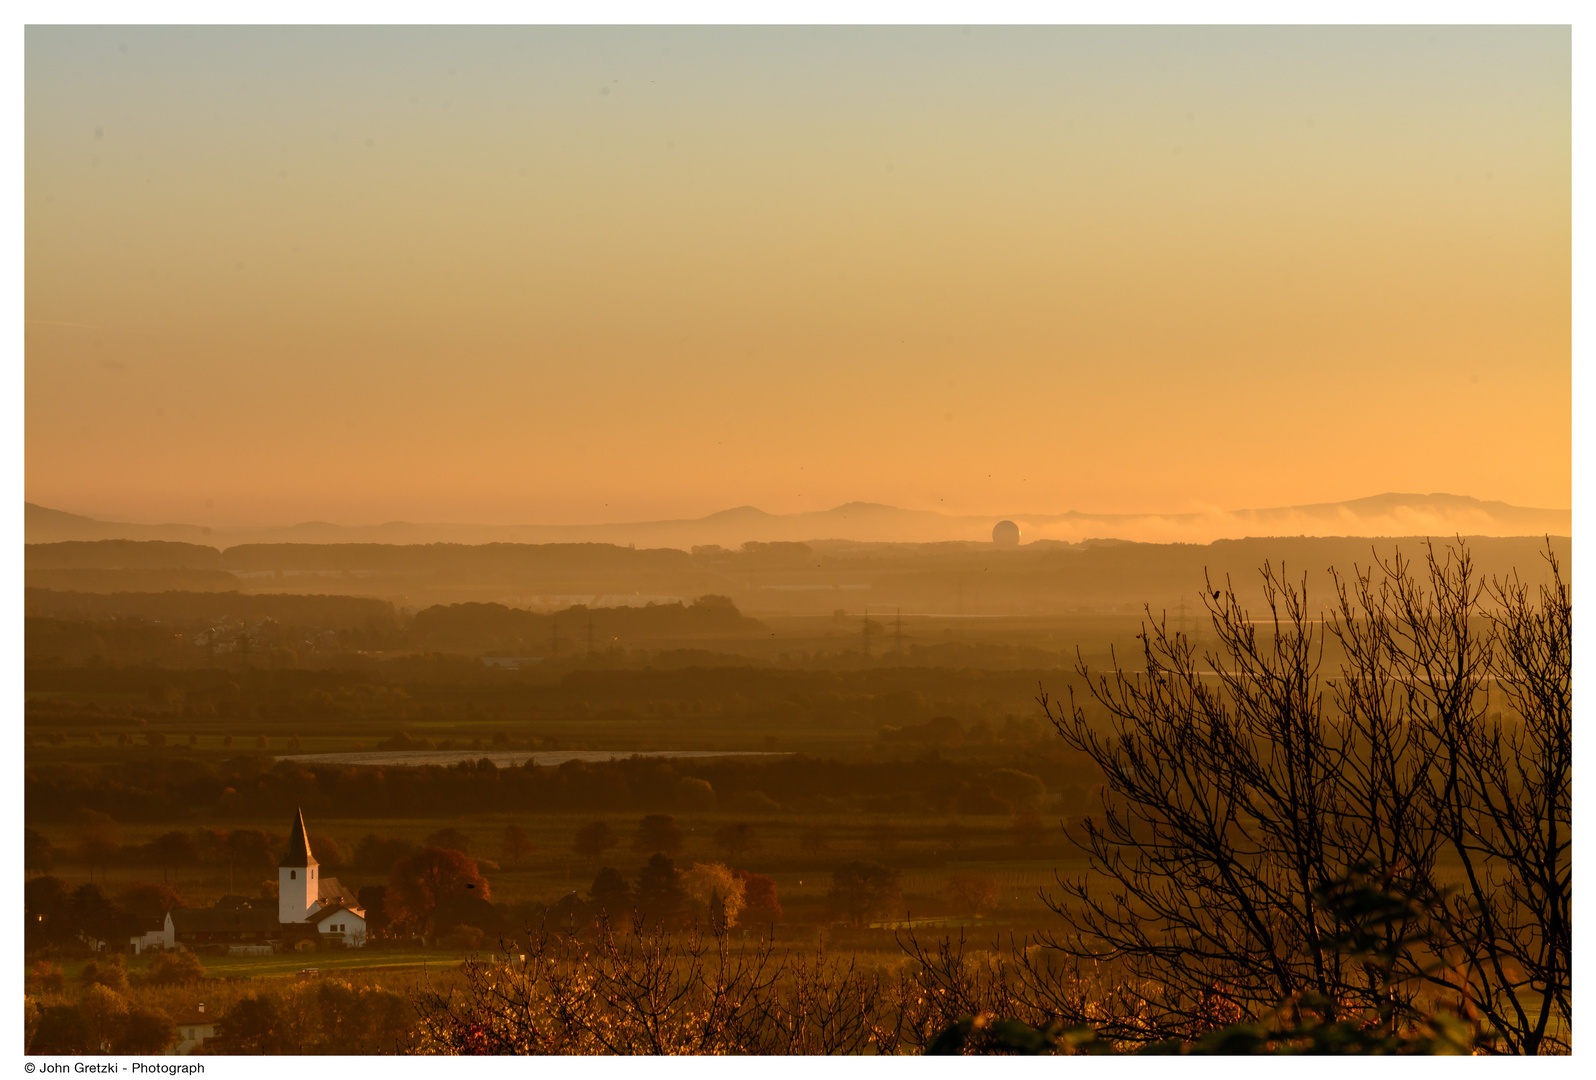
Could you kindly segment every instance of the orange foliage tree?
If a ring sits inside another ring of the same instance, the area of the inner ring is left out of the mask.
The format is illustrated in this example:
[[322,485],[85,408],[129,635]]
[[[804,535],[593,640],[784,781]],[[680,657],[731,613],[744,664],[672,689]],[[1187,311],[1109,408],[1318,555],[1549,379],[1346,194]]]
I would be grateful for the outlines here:
[[745,922],[769,921],[781,917],[782,911],[778,898],[776,883],[771,878],[744,870],[736,870],[734,875],[743,882],[744,888]]
[[469,896],[486,900],[490,898],[490,885],[479,871],[476,861],[457,850],[432,847],[397,861],[390,876],[385,897],[385,910],[393,922],[403,924],[424,934],[430,931],[433,916],[440,906],[451,900]]

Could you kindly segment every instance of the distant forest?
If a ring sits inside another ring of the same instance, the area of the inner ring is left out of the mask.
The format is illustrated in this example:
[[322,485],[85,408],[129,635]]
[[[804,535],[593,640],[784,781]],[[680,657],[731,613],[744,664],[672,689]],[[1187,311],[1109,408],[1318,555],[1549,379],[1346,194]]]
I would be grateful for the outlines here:
[[251,653],[261,667],[293,662],[308,650],[433,650],[537,657],[582,646],[607,647],[621,641],[690,639],[696,635],[748,636],[767,632],[761,622],[743,616],[726,597],[704,596],[693,602],[590,609],[579,604],[558,612],[536,613],[492,603],[437,605],[402,620],[391,602],[369,598],[321,595],[184,592],[96,594],[27,589],[25,605],[25,647],[29,665],[104,663],[190,666],[212,662],[219,652],[232,655],[233,665],[247,664]]

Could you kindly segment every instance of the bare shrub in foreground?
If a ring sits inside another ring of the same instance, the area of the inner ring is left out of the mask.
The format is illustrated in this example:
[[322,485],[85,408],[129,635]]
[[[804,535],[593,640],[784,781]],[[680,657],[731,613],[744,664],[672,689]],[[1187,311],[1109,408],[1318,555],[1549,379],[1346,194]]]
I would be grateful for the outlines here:
[[[1438,556],[1431,547],[1420,579],[1401,557],[1336,584],[1336,609],[1321,621],[1300,587],[1266,564],[1262,573],[1267,613],[1255,621],[1228,587],[1207,594],[1218,651],[1200,658],[1187,638],[1159,623],[1143,629],[1143,671],[1097,676],[1078,666],[1108,726],[1094,726],[1074,699],[1066,710],[1040,699],[1066,744],[1091,756],[1107,778],[1100,811],[1087,821],[1082,841],[1092,872],[1062,883],[1066,896],[1050,901],[1070,930],[1045,944],[1076,961],[1109,965],[1126,988],[1145,987],[1135,1010],[1107,1018],[1106,1037],[1130,1040],[1192,1039],[1223,1023],[1264,1018],[1285,1002],[1313,994],[1329,1023],[1364,1011],[1419,1016],[1421,998],[1478,1021],[1497,1049],[1517,1053],[1566,1051],[1570,1002],[1571,605],[1560,567],[1548,551],[1552,580],[1534,599],[1516,578],[1489,588],[1475,577],[1466,547]],[[1388,978],[1329,944],[1346,929],[1319,899],[1327,884],[1359,872],[1426,903],[1384,931],[1398,953]],[[1344,655],[1338,678],[1321,679],[1321,660],[1329,638]]]

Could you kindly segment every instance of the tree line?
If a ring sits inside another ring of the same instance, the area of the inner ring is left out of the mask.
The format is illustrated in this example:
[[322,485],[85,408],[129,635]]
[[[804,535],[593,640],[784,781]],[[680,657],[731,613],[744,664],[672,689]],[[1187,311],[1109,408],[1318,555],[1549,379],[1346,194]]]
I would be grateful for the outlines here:
[[640,757],[592,762],[572,760],[553,767],[532,763],[501,768],[486,757],[452,766],[365,766],[279,760],[248,754],[221,764],[182,758],[151,760],[135,777],[119,766],[35,765],[23,777],[30,822],[79,822],[84,811],[105,814],[119,822],[185,821],[199,806],[216,819],[287,819],[298,807],[321,819],[513,812],[607,812],[735,809],[816,811],[858,809],[1001,815],[1043,808],[1051,792],[1076,804],[1098,778],[1078,763],[1013,757],[1010,765],[944,759],[932,750],[913,760],[847,762],[798,754],[774,758],[671,759]]

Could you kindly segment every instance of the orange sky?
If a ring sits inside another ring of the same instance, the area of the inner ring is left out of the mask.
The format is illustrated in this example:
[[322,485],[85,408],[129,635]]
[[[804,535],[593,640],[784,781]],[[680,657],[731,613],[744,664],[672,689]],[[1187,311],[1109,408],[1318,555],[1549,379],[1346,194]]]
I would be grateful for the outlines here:
[[971,513],[1178,510],[1314,503],[1389,491],[1446,491],[1534,506],[1570,505],[1570,43],[1566,28],[1030,29],[28,29],[26,78],[27,499],[93,516],[222,524],[398,519],[550,523],[691,516],[743,503],[782,513],[862,500]]

